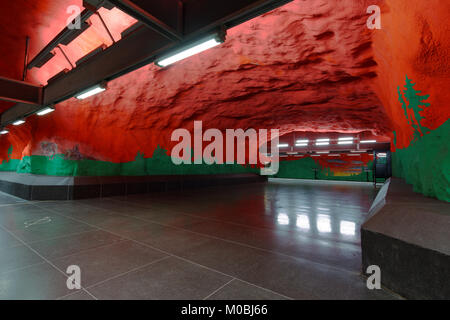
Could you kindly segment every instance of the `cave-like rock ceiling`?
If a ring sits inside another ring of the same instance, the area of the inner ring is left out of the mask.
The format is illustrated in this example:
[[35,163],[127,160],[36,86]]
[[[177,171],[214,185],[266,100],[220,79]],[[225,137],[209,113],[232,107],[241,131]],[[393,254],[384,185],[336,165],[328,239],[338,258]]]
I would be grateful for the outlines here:
[[[90,149],[100,153],[115,154],[118,161],[136,154],[137,145],[150,144],[149,150],[170,140],[170,134],[173,129],[182,127],[191,128],[193,120],[203,120],[204,127],[227,128],[280,128],[282,134],[294,131],[365,133],[386,137],[391,131],[391,123],[373,85],[378,76],[378,65],[374,57],[371,31],[366,26],[366,8],[375,1],[333,0],[316,0],[306,1],[296,0],[276,10],[247,22],[228,31],[227,41],[222,45],[163,70],[151,64],[111,82],[107,92],[84,101],[70,99],[57,106],[57,111],[46,119],[32,120],[15,139],[27,139],[27,132],[33,132],[33,142],[30,147],[47,137],[54,137],[60,145],[78,143],[85,153]],[[81,1],[45,0],[35,1],[1,1],[0,75],[19,79],[22,73],[25,36],[31,36],[31,58],[65,26],[67,18],[66,7],[71,4],[81,5]],[[69,57],[75,60],[102,43],[110,45],[110,40],[94,17],[92,27],[66,48]],[[45,84],[47,79],[68,66],[60,54],[40,69],[32,69],[27,80],[34,83]],[[103,9],[102,13],[117,39],[122,30],[135,22],[122,14],[115,9],[110,12]],[[12,105],[4,102],[0,105],[2,110]],[[30,141],[23,141],[23,145],[29,145]],[[98,142],[93,142],[94,133]]]

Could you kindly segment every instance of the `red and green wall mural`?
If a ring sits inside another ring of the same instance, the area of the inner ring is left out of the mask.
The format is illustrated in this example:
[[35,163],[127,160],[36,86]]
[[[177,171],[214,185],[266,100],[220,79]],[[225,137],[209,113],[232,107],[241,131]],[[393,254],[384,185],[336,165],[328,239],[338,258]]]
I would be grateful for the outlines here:
[[[205,128],[224,130],[231,128],[280,128],[280,135],[296,131],[356,133],[369,132],[376,137],[391,135],[393,175],[404,178],[417,192],[450,202],[449,106],[450,46],[448,23],[449,2],[438,0],[390,0],[378,1],[382,7],[382,29],[374,30],[365,29],[367,1],[337,0],[324,2],[295,0],[284,7],[229,30],[226,43],[164,70],[149,65],[108,83],[108,91],[81,101],[72,99],[59,103],[53,113],[41,118],[32,116],[20,127],[8,126],[10,133],[0,138],[0,170],[53,175],[119,175],[216,173],[254,171],[259,169],[237,165],[198,165],[174,166],[166,150],[171,150],[170,133],[177,128],[190,129],[194,120],[203,120]],[[22,77],[25,36],[31,35],[30,58],[38,53],[61,29],[67,21],[65,10],[67,3],[81,5],[82,1],[33,1],[3,1],[7,13],[0,22],[2,30],[0,45],[4,58],[0,62],[1,76],[18,79]],[[314,171],[320,179],[366,180],[364,168],[370,168],[372,159],[345,155],[333,158],[325,154],[319,157],[281,158],[279,177],[312,178]],[[111,40],[99,21],[93,21],[93,26],[65,48],[70,59],[74,62],[101,44],[112,45]],[[41,85],[69,65],[60,52],[42,68],[29,70],[26,81]],[[135,22],[117,9],[102,13],[115,39],[121,39],[121,32]],[[0,103],[0,113],[11,107],[11,103]],[[24,8],[30,15],[13,15],[12,12],[23,12]]]
[[[409,127],[406,133],[410,140],[407,146],[399,144],[397,140],[397,131],[392,132],[394,136],[393,143],[394,151],[392,155],[392,164],[394,176],[403,178],[414,187],[414,191],[422,193],[427,196],[434,197],[446,201],[450,201],[450,120],[448,120],[441,125],[433,129],[428,128],[424,123],[426,120],[425,112],[427,108],[435,107],[427,101],[431,95],[421,94],[421,90],[415,89],[416,84],[406,75],[403,90],[399,85],[398,90],[399,101],[405,117],[404,121]],[[404,130],[401,134],[405,135]]]
[[64,176],[132,176],[159,175],[197,175],[220,174],[255,173],[259,173],[259,168],[251,165],[229,164],[199,164],[191,165],[185,164],[177,165],[173,164],[169,152],[158,146],[156,148],[151,156],[147,156],[139,151],[133,161],[125,162],[119,162],[103,161],[85,157],[80,153],[77,146],[62,153],[58,153],[58,147],[55,143],[47,142],[41,142],[41,149],[47,154],[41,155],[33,155],[25,156],[21,159],[15,159],[11,158],[13,151],[13,146],[11,145],[8,150],[7,158],[2,160],[0,164],[0,171],[13,171],[19,173],[27,173],[43,175]]
[[394,177],[402,178],[413,187],[416,192],[445,201],[450,201],[450,110],[449,106],[450,96],[449,84],[450,74],[450,65],[449,61],[450,43],[448,17],[450,3],[446,1],[432,0],[428,1],[416,0],[405,1],[393,0],[385,0],[386,9],[382,14],[383,23],[382,30],[373,33],[372,41],[378,76],[374,81],[375,91],[392,123],[392,172]]
[[344,153],[337,155],[322,154],[318,156],[306,156],[296,157],[292,156],[285,158],[281,158],[279,172],[274,177],[281,178],[310,179],[352,181],[372,181],[372,177],[373,155],[365,153],[363,154],[347,154]]

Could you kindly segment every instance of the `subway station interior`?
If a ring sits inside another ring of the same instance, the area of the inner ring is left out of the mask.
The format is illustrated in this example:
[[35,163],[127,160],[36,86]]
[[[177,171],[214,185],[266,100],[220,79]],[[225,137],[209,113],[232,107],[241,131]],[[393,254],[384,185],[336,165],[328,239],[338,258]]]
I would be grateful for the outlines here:
[[436,0],[166,0],[14,0],[0,3],[0,300],[450,300],[450,36],[450,1]]

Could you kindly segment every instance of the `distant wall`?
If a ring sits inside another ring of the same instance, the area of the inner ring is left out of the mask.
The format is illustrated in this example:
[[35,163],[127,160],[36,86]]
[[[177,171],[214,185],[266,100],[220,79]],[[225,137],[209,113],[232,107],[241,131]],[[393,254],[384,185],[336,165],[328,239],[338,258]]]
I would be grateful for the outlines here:
[[331,180],[350,181],[372,181],[372,171],[366,172],[368,169],[372,170],[373,156],[368,154],[358,154],[352,155],[342,154],[338,156],[321,155],[317,157],[304,156],[300,158],[292,157],[281,159],[279,172],[273,177],[282,178],[309,179]]

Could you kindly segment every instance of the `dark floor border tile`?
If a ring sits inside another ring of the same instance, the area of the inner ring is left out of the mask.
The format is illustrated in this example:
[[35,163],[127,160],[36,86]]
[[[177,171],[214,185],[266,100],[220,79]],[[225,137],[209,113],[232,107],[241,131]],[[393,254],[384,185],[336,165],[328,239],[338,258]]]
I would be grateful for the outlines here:
[[[267,177],[254,174],[232,174],[228,175],[183,175],[161,176],[151,176],[135,177],[131,176],[109,177],[76,177],[72,180],[68,180],[67,177],[51,177],[51,182],[49,177],[29,175],[20,176],[22,182],[29,180],[29,184],[5,180],[2,180],[0,175],[0,191],[27,200],[73,200],[117,196],[121,196],[132,194],[159,192],[172,192],[215,186],[249,183],[263,182],[267,181]],[[36,176],[41,180],[47,180],[41,185],[35,185]]]

